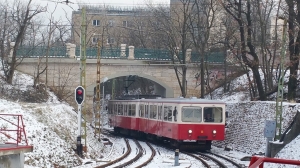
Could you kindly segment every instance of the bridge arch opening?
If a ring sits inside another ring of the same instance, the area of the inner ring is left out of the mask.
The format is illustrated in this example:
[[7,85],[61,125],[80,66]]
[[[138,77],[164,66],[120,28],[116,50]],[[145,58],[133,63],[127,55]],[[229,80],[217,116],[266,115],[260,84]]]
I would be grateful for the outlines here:
[[[137,94],[146,94],[159,95],[162,97],[174,97],[174,92],[173,88],[172,88],[160,80],[156,78],[149,75],[129,72],[125,72],[123,73],[119,73],[106,76],[108,80],[104,83],[104,88],[105,94],[112,94],[112,91],[113,79],[115,79],[115,94],[128,94],[132,95]],[[87,95],[92,96],[94,95],[96,88],[96,83],[87,87]],[[103,81],[103,77],[102,79],[100,79],[101,84],[100,85],[101,95],[102,93]],[[123,89],[123,93],[119,92]]]

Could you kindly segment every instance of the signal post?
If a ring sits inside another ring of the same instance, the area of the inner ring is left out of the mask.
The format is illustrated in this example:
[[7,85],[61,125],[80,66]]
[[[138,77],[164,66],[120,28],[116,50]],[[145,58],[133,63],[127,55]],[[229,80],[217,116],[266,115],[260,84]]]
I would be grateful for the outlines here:
[[78,86],[75,90],[75,101],[77,102],[78,106],[78,132],[77,137],[76,152],[81,158],[83,155],[82,156],[83,146],[81,143],[81,125],[82,117],[81,112],[82,104],[84,101],[85,95],[85,91],[83,87],[82,86]]

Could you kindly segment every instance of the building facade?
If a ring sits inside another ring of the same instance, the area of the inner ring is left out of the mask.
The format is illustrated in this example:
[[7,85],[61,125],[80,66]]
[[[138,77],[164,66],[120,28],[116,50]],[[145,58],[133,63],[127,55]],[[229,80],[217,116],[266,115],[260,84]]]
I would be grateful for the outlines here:
[[72,22],[73,26],[72,33],[72,43],[74,43],[78,46],[80,45],[81,33],[82,17],[82,13],[81,9],[84,8],[86,9],[86,23],[87,27],[86,36],[87,47],[93,47],[97,46],[99,40],[103,47],[118,47],[122,44],[132,45],[136,47],[145,48],[155,48],[159,46],[155,41],[151,33],[153,32],[153,26],[155,22],[155,18],[152,14],[152,10],[148,8],[134,7],[127,7],[105,6],[82,6],[82,8],[77,11],[73,11],[72,16]]

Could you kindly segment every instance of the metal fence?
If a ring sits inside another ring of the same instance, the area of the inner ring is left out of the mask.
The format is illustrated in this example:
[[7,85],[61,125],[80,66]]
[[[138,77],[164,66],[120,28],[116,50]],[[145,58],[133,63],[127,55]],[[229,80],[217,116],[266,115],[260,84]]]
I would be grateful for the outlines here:
[[[118,58],[119,60],[121,53],[121,49],[119,48],[103,48],[100,50],[101,52],[100,54],[101,58],[111,59],[115,59]],[[98,54],[98,49],[96,48],[87,48],[86,51],[86,57],[92,59],[96,59]],[[80,47],[76,47],[75,55],[78,56],[82,55],[80,53]]]
[[147,60],[163,60],[170,61],[171,59],[171,55],[169,51],[170,50],[154,49],[139,48],[135,48],[134,53],[135,60],[136,59]]
[[[205,53],[204,57],[204,61],[206,62],[215,63],[224,63],[225,56],[224,52],[208,52],[210,53]],[[200,62],[201,60],[201,54],[198,52],[192,52],[191,55],[191,62]]]
[[[134,48],[134,59],[139,60],[152,60],[167,61],[171,61],[173,58],[178,59],[177,57],[172,56],[171,51],[164,49],[156,49],[138,48]],[[23,56],[24,57],[30,57],[47,56],[47,47],[41,46],[36,47],[20,47],[17,51],[17,56],[19,57]],[[127,59],[129,55],[129,50],[127,47],[123,55],[125,56],[121,56],[121,48],[101,48],[101,58],[106,59]],[[225,58],[224,52],[209,52],[204,54],[204,61],[214,63],[223,63]],[[48,57],[68,57],[65,45],[60,47],[50,47],[49,50]],[[96,59],[98,54],[98,48],[87,48],[86,53],[87,59]],[[190,61],[195,63],[200,62],[201,58],[201,54],[198,52],[192,52]],[[75,56],[80,56],[80,47],[76,47],[75,52]],[[179,51],[179,59],[183,59],[183,52]]]
[[[67,51],[65,46],[57,47],[50,47],[48,51],[48,49],[48,47],[44,46],[33,46],[35,47],[29,46],[22,46],[18,48],[17,53],[17,57],[43,57],[48,55],[49,57],[67,57]],[[48,54],[46,53],[48,52]]]

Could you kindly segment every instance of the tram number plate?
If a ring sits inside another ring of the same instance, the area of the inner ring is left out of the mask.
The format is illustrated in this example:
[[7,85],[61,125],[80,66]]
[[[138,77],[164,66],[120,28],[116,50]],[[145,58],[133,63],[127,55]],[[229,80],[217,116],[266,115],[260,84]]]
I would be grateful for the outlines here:
[[205,136],[198,136],[198,139],[207,139],[209,137]]

